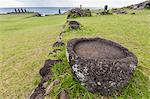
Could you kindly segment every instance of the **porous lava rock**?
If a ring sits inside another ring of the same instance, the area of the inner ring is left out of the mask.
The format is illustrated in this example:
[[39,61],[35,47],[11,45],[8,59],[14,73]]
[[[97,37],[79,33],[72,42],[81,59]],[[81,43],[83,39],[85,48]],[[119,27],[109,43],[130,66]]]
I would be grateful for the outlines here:
[[80,29],[80,23],[77,21],[68,21],[67,24],[68,24],[68,28],[71,30]]
[[29,97],[29,99],[44,99],[46,91],[45,90],[45,83],[49,80],[50,80],[52,75],[51,68],[52,66],[60,62],[63,62],[60,60],[53,60],[49,59],[45,61],[44,66],[40,69],[39,73],[42,77],[41,80],[38,85],[35,89],[35,91],[34,89]]
[[112,13],[121,14],[127,14],[128,12],[126,10],[122,9],[112,9]]
[[103,95],[112,95],[115,91],[119,91],[127,84],[133,73],[137,65],[138,61],[135,55],[126,48],[125,48],[117,43],[113,42],[112,41],[100,38],[78,38],[70,40],[67,44],[67,50],[66,54],[68,61],[71,66],[76,79],[91,92],[97,93],[97,92],[102,94]]
[[47,76],[50,72],[50,69],[53,65],[58,63],[62,61],[60,60],[53,60],[49,59],[45,61],[44,66],[40,69],[39,74],[43,77]]
[[30,97],[29,99],[44,99],[45,88],[40,86],[38,86],[34,91]]
[[146,8],[150,9],[150,0],[146,0],[146,1],[136,4],[125,7],[125,8],[136,9],[142,9]]
[[81,17],[92,16],[90,9],[86,9],[78,8],[75,8],[71,9],[68,13],[67,19],[72,18]]

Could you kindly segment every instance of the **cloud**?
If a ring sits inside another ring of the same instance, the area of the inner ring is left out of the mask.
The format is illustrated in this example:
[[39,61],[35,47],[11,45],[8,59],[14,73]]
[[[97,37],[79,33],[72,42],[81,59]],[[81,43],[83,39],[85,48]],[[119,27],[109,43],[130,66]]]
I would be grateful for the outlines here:
[[103,7],[104,5],[108,5],[112,7],[119,7],[126,6],[132,4],[138,3],[146,0],[0,0],[0,7],[76,7],[80,5],[80,4],[84,6],[85,7]]
[[18,1],[20,0],[0,0],[0,7],[14,7],[23,6],[24,5],[23,2]]

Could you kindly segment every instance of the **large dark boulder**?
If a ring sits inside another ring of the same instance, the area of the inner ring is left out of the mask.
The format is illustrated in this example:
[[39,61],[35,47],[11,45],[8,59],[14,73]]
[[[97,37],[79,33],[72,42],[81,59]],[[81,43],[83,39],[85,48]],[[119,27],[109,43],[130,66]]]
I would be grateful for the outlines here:
[[103,95],[110,95],[117,91],[121,89],[127,84],[133,73],[136,67],[138,62],[136,56],[131,52],[127,49],[117,43],[105,39],[99,38],[77,38],[79,39],[74,39],[69,41],[67,45],[67,57],[68,61],[71,66],[76,79],[91,92],[98,92],[102,94]]
[[73,8],[75,9],[71,9],[68,13],[67,19],[72,18],[80,17],[91,16],[91,13],[90,9],[85,9],[77,8]]

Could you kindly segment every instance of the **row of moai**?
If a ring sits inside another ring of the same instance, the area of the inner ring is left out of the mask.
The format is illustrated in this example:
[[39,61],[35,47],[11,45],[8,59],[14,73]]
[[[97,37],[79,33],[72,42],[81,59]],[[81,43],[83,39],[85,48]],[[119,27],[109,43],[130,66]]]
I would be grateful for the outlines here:
[[28,10],[21,8],[17,8],[19,9],[14,9],[15,11],[15,13],[26,13],[30,11],[26,11]]

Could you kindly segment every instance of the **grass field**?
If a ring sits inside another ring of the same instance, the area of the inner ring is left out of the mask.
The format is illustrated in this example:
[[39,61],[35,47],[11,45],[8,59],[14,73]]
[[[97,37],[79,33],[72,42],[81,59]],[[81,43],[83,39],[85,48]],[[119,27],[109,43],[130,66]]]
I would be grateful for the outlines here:
[[[61,26],[65,23],[66,15],[54,15],[43,17],[33,17],[29,14],[15,14],[13,15],[0,15],[0,51],[1,56],[0,59],[1,64],[0,67],[0,98],[17,98],[22,99],[28,97],[30,93],[36,86],[40,80],[40,77],[38,73],[39,70],[42,66],[45,60],[53,57],[48,55],[49,51],[53,48],[50,47],[57,37],[60,32]],[[132,78],[127,86],[123,89],[121,97],[114,95],[110,98],[129,99],[127,98],[140,99],[149,99],[150,93],[149,91],[150,87],[149,83],[150,71],[150,14],[150,10],[140,10],[136,11],[136,15],[126,14],[128,15],[119,15],[99,16],[95,15],[92,17],[76,18],[83,26],[81,30],[71,31],[66,33],[62,41],[66,42],[72,38],[85,37],[100,37],[115,41],[121,44],[126,47],[131,51],[137,55],[139,61],[138,66]],[[50,95],[53,98],[57,97],[57,94],[59,94],[60,90],[66,89],[69,93],[71,99],[88,99],[92,99],[95,97],[99,98],[103,96],[95,94],[90,93],[85,89],[76,81],[74,80],[72,75],[70,66],[68,64],[65,56],[65,48],[62,48],[64,51],[55,57],[61,59],[62,59],[63,63],[58,64],[53,67],[54,76],[52,80],[57,79],[61,79],[61,83],[56,87]],[[62,79],[62,75],[64,76]]]

